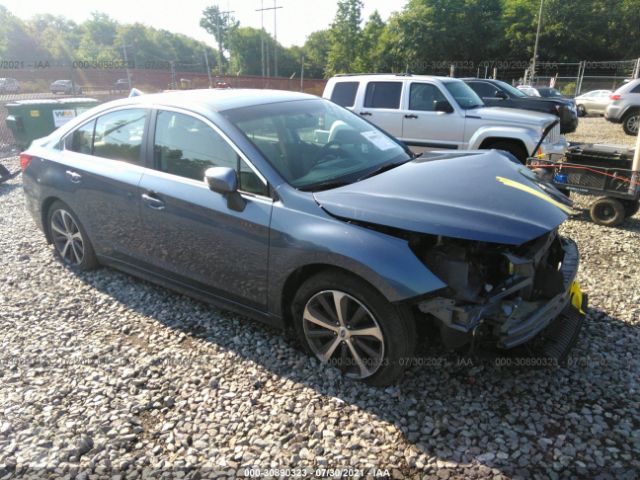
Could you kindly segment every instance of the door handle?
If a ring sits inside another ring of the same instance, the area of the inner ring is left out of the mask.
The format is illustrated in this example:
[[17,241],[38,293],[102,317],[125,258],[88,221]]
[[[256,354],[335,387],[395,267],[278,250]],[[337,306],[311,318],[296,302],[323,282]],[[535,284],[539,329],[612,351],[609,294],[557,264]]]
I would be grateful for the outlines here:
[[76,172],[71,170],[67,170],[65,173],[67,177],[73,183],[79,183],[83,176]]
[[358,113],[362,116],[369,116],[373,115],[371,113],[366,111],[363,111]]
[[418,117],[417,115],[413,114],[406,114],[405,113],[404,118],[411,119],[417,119]]
[[153,193],[148,194],[144,193],[141,197],[146,205],[150,208],[157,210],[163,210],[165,207],[165,203],[161,200],[159,198],[155,197]]

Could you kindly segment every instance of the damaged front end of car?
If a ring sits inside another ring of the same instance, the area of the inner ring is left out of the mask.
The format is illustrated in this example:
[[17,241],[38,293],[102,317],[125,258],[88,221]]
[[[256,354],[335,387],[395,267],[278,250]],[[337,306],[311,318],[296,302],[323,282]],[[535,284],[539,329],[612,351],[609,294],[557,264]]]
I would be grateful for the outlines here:
[[579,262],[578,248],[573,241],[558,234],[555,229],[537,238],[517,246],[429,236],[415,236],[409,240],[413,251],[430,270],[448,286],[417,303],[418,312],[431,318],[439,328],[443,342],[448,348],[487,345],[507,350],[525,343],[547,330],[553,330],[552,340],[546,344],[545,354],[562,361],[574,343],[582,322],[586,300],[575,281]]

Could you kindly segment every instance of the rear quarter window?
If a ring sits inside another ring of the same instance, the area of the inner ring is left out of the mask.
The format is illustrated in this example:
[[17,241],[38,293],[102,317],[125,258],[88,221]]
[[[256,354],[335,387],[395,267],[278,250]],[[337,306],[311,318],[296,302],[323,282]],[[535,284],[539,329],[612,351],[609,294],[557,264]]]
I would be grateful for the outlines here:
[[355,99],[359,84],[359,82],[339,82],[335,84],[333,91],[331,95],[331,101],[341,106],[346,107],[352,107],[355,103]]

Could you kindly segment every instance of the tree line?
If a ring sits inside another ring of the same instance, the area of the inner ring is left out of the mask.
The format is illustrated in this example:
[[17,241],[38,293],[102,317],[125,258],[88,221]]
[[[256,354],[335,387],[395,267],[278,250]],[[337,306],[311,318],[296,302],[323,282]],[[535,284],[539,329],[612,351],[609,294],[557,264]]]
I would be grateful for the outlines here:
[[[126,54],[128,64],[140,68],[165,68],[173,61],[180,70],[203,71],[205,51],[212,72],[249,75],[274,74],[289,76],[300,71],[303,61],[306,77],[326,78],[337,73],[384,72],[436,73],[451,64],[458,65],[468,74],[474,73],[481,62],[493,61],[503,65],[526,65],[532,56],[538,18],[539,0],[410,0],[385,22],[376,11],[366,19],[362,18],[363,0],[338,0],[336,17],[328,28],[310,33],[302,46],[283,47],[266,31],[245,26],[215,6],[207,7],[202,13],[200,25],[215,38],[217,50],[188,37],[138,23],[121,24],[102,13],[95,13],[86,21],[79,24],[60,16],[37,15],[27,20],[19,19],[0,5],[0,60],[20,60],[47,59],[53,62],[90,61],[123,61]],[[629,59],[640,57],[640,0],[545,0],[539,48],[539,61],[567,62]]]

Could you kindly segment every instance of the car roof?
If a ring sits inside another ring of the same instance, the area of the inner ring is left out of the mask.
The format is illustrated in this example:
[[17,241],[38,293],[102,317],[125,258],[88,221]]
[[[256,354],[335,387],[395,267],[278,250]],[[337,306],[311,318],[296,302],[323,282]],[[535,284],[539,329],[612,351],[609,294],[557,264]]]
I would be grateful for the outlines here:
[[359,81],[364,79],[387,80],[394,80],[413,79],[424,80],[447,81],[462,81],[462,79],[453,77],[443,76],[423,75],[405,74],[383,73],[377,73],[373,74],[340,74],[336,75],[329,80]]
[[138,105],[153,104],[172,107],[192,108],[196,110],[205,109],[218,112],[239,108],[280,102],[302,100],[319,99],[319,97],[302,93],[279,90],[257,89],[201,89],[197,90],[168,91],[160,93],[146,94],[110,102],[108,106],[127,105]]

